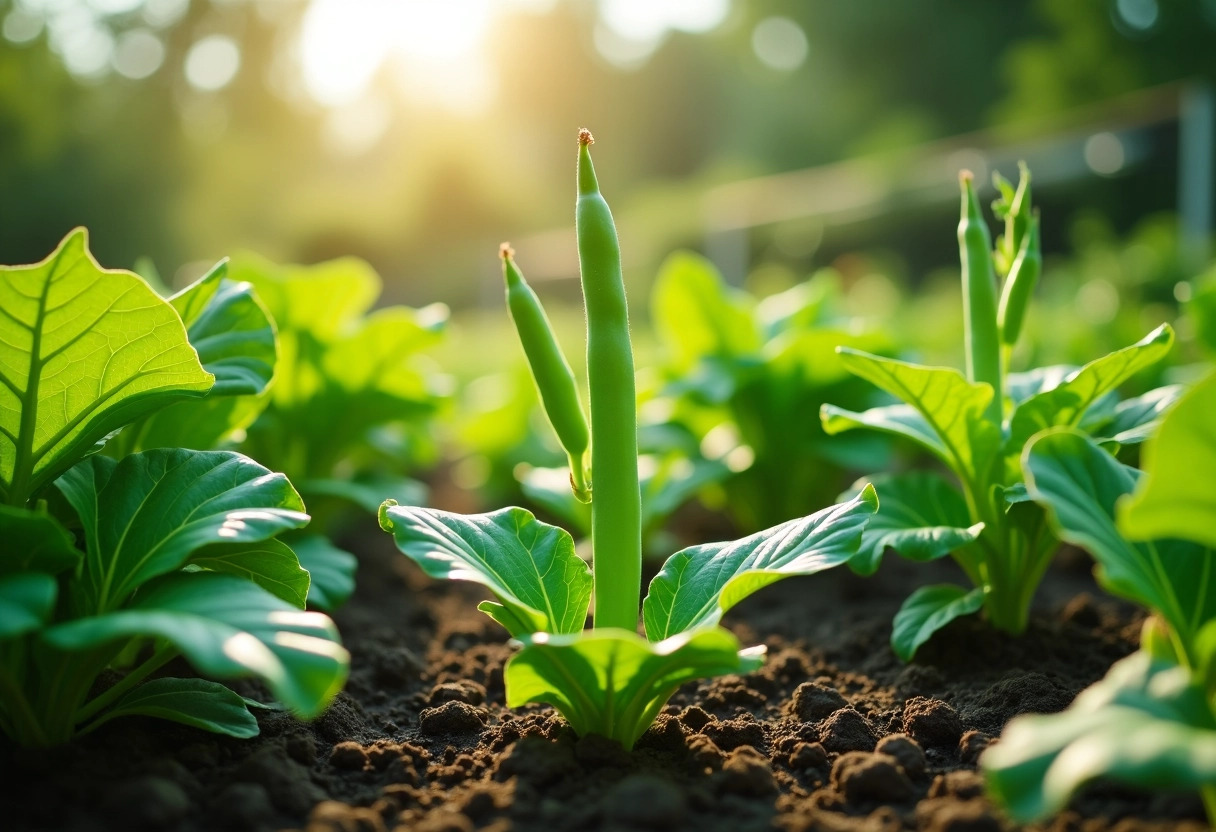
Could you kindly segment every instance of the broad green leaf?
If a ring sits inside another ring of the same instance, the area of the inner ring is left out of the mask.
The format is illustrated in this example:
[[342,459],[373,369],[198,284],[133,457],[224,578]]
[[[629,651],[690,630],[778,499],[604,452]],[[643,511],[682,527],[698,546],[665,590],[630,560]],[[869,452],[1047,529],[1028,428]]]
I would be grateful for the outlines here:
[[0,576],[0,639],[8,639],[39,628],[48,620],[54,609],[58,586],[53,576],[37,572],[24,572]]
[[1010,373],[1006,376],[1005,385],[1009,399],[1016,406],[1035,395],[1051,390],[1058,386],[1077,370],[1077,366],[1067,365],[1053,365],[1022,372]]
[[1015,409],[1010,420],[1010,434],[1005,444],[1010,454],[1020,454],[1026,442],[1037,432],[1050,427],[1079,425],[1090,407],[1136,373],[1154,364],[1167,354],[1173,342],[1173,330],[1164,323],[1139,342],[1091,362],[1073,373],[1057,386],[1028,398]]
[[482,584],[494,593],[502,604],[485,603],[480,607],[516,637],[533,632],[572,633],[581,630],[585,622],[592,589],[592,575],[586,563],[577,556],[572,538],[562,529],[536,521],[532,513],[514,506],[486,514],[464,515],[427,508],[394,505],[389,500],[380,508],[380,527],[393,535],[399,549],[422,567],[429,576],[439,579],[464,580]]
[[1189,390],[1163,420],[1156,437],[1146,445],[1143,456],[1144,480],[1134,498],[1130,500],[1120,518],[1120,527],[1129,535],[1138,539],[1173,537],[1196,541],[1210,548],[1216,548],[1216,374],[1212,374]]
[[53,516],[44,512],[0,505],[0,575],[16,572],[33,571],[56,574],[76,564],[81,559],[81,553],[76,549],[72,536]]
[[833,435],[856,428],[867,428],[907,438],[920,445],[948,464],[953,464],[950,451],[932,427],[915,407],[905,404],[874,407],[861,412],[850,411],[831,404],[823,404],[820,409],[820,416],[825,433]]
[[1197,630],[1216,615],[1216,591],[1210,591],[1216,579],[1212,552],[1182,540],[1160,540],[1134,543],[1123,537],[1115,523],[1116,504],[1134,489],[1138,473],[1118,462],[1084,435],[1072,429],[1053,429],[1038,436],[1027,449],[1024,462],[1028,488],[1033,497],[1044,506],[1061,539],[1088,550],[1099,564],[1099,578],[1110,591],[1144,605],[1163,616],[1175,630],[1190,653]]
[[520,638],[524,648],[509,660],[504,671],[508,707],[518,707],[533,701],[556,707],[579,736],[594,733],[617,740],[629,750],[650,725],[659,711],[680,686],[692,680],[728,674],[746,674],[762,665],[764,647],[743,651],[734,635],[719,626],[683,633],[657,643],[649,642],[634,633],[618,629],[598,629],[563,635],[540,633]]
[[280,540],[271,539],[249,542],[215,543],[197,550],[189,560],[190,565],[214,571],[237,575],[252,581],[277,597],[302,610],[310,594],[310,572],[303,567],[292,548]]
[[971,479],[985,475],[999,449],[1000,428],[984,419],[984,413],[994,393],[989,385],[969,383],[960,371],[949,368],[926,367],[881,357],[842,347],[839,351],[844,366],[856,375],[867,380],[915,409],[939,441],[936,446],[926,445],[959,475]]
[[202,368],[176,312],[132,272],[102,270],[88,252],[85,229],[75,229],[46,260],[30,266],[0,267],[0,496],[10,503],[24,503],[32,494],[91,451],[107,434],[173,401],[205,395],[214,378]]
[[292,539],[291,543],[301,567],[308,571],[311,581],[308,590],[308,605],[324,611],[332,611],[343,605],[355,590],[355,578],[358,562],[354,555],[335,546],[322,535],[309,535]]
[[201,679],[159,678],[142,683],[131,690],[88,726],[89,732],[112,719],[129,716],[146,716],[168,720],[215,733],[241,738],[248,738],[259,735],[259,727],[255,718],[249,711],[243,698],[222,684]]
[[1186,790],[1216,783],[1216,729],[1202,689],[1192,683],[1184,667],[1152,661],[1146,653],[1136,653],[1116,663],[1104,679],[1082,692],[1067,710],[1053,715],[1024,715],[1013,718],[997,743],[980,758],[991,795],[1021,823],[1039,819],[1063,808],[1080,787],[1097,778],[1108,778],[1144,789]]
[[177,449],[156,449],[115,460],[96,456],[75,466],[56,483],[80,517],[88,544],[84,569],[79,586],[83,611],[98,612],[116,608],[135,589],[149,579],[181,568],[197,550],[210,544],[259,542],[309,522],[300,499],[284,475],[272,473],[248,458],[232,452],[200,452]]
[[170,300],[185,320],[190,341],[195,348],[204,368],[215,376],[215,385],[203,400],[178,403],[155,413],[127,429],[119,439],[127,452],[157,447],[182,447],[203,450],[214,448],[237,432],[249,426],[269,401],[268,387],[273,377],[277,356],[277,338],[274,325],[248,283],[235,283],[224,278],[227,263],[222,262],[209,274]]
[[1116,407],[1112,419],[1099,430],[1089,430],[1098,442],[1126,445],[1144,442],[1156,433],[1164,416],[1179,400],[1186,388],[1181,385],[1171,385],[1152,390],[1140,396],[1120,402]]
[[325,614],[297,610],[244,578],[202,571],[171,574],[147,585],[125,609],[70,621],[45,629],[43,639],[61,650],[87,650],[116,640],[137,637],[160,637],[173,644],[200,673],[221,678],[255,676],[264,681],[281,702],[304,719],[317,716],[342,687],[348,671],[349,655],[341,645],[334,624]]
[[301,494],[310,501],[315,497],[329,497],[344,500],[369,513],[376,513],[386,497],[405,505],[421,505],[427,500],[427,488],[424,483],[408,478],[370,474],[353,479],[331,478],[301,480],[296,485]]
[[789,576],[814,574],[847,562],[856,552],[864,526],[879,506],[873,487],[868,486],[854,499],[732,542],[704,544],[685,549],[670,557],[651,583],[642,609],[647,637],[656,642],[691,630],[713,626],[733,605],[766,586]]
[[[857,574],[868,576],[876,571],[887,547],[912,560],[925,561],[942,557],[975,540],[984,528],[982,523],[973,524],[964,498],[954,486],[939,475],[929,472],[910,472],[896,475],[882,475],[872,478],[872,484],[881,497],[878,510],[865,527],[858,552],[848,563]],[[864,484],[860,482],[840,497],[856,492]]]
[[891,645],[897,656],[904,662],[911,661],[919,647],[929,640],[933,634],[957,618],[975,613],[982,608],[985,598],[985,591],[981,586],[969,590],[952,584],[923,586],[912,593],[904,602],[894,618]]
[[698,255],[681,252],[670,256],[661,267],[651,295],[651,316],[657,334],[677,366],[688,370],[703,358],[747,355],[760,349],[762,340],[753,316],[753,301],[746,294],[727,286],[712,264]]

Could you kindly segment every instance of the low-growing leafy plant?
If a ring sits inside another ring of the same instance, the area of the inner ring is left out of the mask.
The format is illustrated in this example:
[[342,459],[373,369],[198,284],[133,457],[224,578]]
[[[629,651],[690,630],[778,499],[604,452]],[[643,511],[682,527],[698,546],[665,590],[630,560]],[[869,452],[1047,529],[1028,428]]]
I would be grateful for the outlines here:
[[1028,491],[1042,503],[1062,539],[1091,551],[1098,564],[1098,577],[1109,591],[1139,603],[1154,613],[1145,626],[1141,650],[1116,664],[1104,679],[1086,690],[1061,714],[1018,717],[1009,723],[999,743],[981,758],[991,792],[1019,820],[1031,820],[1061,809],[1078,788],[1096,777],[1107,777],[1149,789],[1199,789],[1211,820],[1216,823],[1216,591],[1216,479],[1211,473],[1216,462],[1216,374],[1188,391],[1166,417],[1145,451],[1145,475],[1120,464],[1085,435],[1071,429],[1053,429],[1040,434],[1027,448]]
[[[135,422],[148,437],[161,409],[207,403],[217,378],[202,365],[178,312],[130,272],[102,270],[88,253],[86,232],[78,228],[46,260],[30,266],[0,267],[0,728],[21,745],[55,745],[121,716],[143,713],[242,738],[258,731],[247,701],[222,684],[201,679],[146,678],[179,655],[210,677],[259,677],[288,709],[307,718],[320,712],[343,684],[349,660],[328,617],[304,610],[310,577],[277,534],[309,522],[303,504],[288,480],[238,453],[154,447],[116,459],[96,453],[113,433]],[[126,670],[117,683],[95,693],[96,678],[107,668]],[[213,310],[220,290],[200,304]]]
[[890,458],[889,440],[884,435],[862,434],[830,438],[813,416],[826,401],[857,409],[873,402],[873,388],[851,374],[835,349],[841,345],[887,355],[892,349],[888,339],[876,330],[860,329],[839,311],[839,277],[826,271],[779,294],[759,300],[742,290],[729,287],[710,262],[691,253],[670,256],[661,269],[651,296],[651,317],[665,354],[658,397],[646,404],[642,415],[655,414],[649,428],[682,426],[702,444],[714,444],[715,437],[731,437],[740,449],[739,458],[730,455],[722,473],[725,495],[722,506],[741,529],[752,531],[801,515],[807,507],[828,502],[858,473],[884,467]]
[[[930,471],[872,477],[883,496],[883,507],[868,528],[853,568],[862,575],[874,573],[887,547],[918,562],[952,555],[973,585],[970,589],[950,583],[923,587],[909,597],[895,617],[891,644],[905,662],[938,630],[956,618],[982,610],[993,627],[1016,635],[1026,628],[1031,601],[1058,543],[1040,507],[1026,497],[1021,459],[1026,443],[1039,431],[1056,426],[1081,429],[1110,450],[1147,439],[1181,390],[1163,387],[1120,403],[1114,391],[1130,377],[1161,359],[1170,349],[1174,333],[1164,324],[1137,343],[1078,368],[1055,366],[1010,374],[1010,354],[1019,337],[1040,267],[1038,217],[1031,210],[1029,173],[1024,169],[1017,189],[998,179],[1001,195],[994,208],[1006,225],[995,252],[968,173],[961,176],[962,214],[958,232],[962,269],[966,374],[950,368],[922,366],[842,348],[840,356],[847,368],[903,402],[855,413],[830,404],[820,410],[825,430],[831,434],[864,427],[903,436],[923,446],[954,474],[958,486]],[[1003,291],[997,301],[996,266],[1004,274]]]
[[[641,520],[634,369],[617,237],[610,211],[599,190],[589,152],[590,132],[579,135],[577,235],[587,315],[590,465],[570,480],[577,491],[591,498],[593,571],[576,555],[573,539],[565,530],[536,521],[531,513],[515,507],[475,516],[383,503],[380,525],[393,535],[399,548],[433,577],[480,582],[497,598],[479,606],[522,645],[504,669],[508,707],[543,701],[557,708],[578,734],[599,733],[631,748],[678,686],[697,678],[755,670],[764,648],[741,649],[736,637],[718,624],[725,611],[754,591],[790,575],[815,573],[847,561],[855,553],[864,524],[878,505],[873,489],[867,488],[857,498],[737,541],[694,546],[673,555],[654,579],[641,609],[646,637],[637,634],[641,568]],[[531,312],[515,317],[547,413],[575,466],[586,465],[580,422],[584,411],[565,362],[533,295],[527,299]],[[507,282],[519,292],[523,279],[504,249]],[[583,629],[594,593],[594,629]]]

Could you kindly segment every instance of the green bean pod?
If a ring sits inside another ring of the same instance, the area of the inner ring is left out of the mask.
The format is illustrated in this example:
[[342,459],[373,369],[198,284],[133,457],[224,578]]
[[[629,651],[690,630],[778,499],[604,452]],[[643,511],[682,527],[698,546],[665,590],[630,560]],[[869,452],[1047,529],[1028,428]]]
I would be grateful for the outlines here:
[[556,338],[549,320],[539,299],[515,264],[510,246],[504,243],[501,248],[508,309],[526,356],[536,388],[549,421],[569,459],[572,491],[583,502],[590,502],[591,496],[585,468],[585,457],[589,442],[589,432],[575,377]]
[[594,627],[617,627],[636,632],[641,585],[641,506],[637,459],[636,396],[632,350],[618,239],[609,206],[600,193],[589,151],[593,138],[588,130],[580,130],[577,175],[576,227],[581,277],[587,316],[587,362],[590,397],[592,470],[595,480],[592,507],[592,541],[594,580]]
[[1019,338],[1032,295],[1042,269],[1042,259],[1040,243],[1039,221],[1037,216],[1031,220],[1030,226],[1004,285],[998,311],[998,323],[1000,327],[1002,342],[1009,347],[1014,346]]
[[995,393],[986,413],[988,419],[1000,425],[1002,417],[1002,398],[1000,340],[997,318],[996,280],[993,266],[991,238],[972,184],[973,175],[968,171],[960,173],[961,199],[961,215],[958,231],[962,272],[966,369],[968,381],[989,383]]

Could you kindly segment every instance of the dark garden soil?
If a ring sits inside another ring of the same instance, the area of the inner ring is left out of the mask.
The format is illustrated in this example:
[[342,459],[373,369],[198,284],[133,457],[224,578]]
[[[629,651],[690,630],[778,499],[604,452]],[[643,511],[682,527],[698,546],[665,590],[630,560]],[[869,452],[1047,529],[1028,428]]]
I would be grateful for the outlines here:
[[[549,707],[506,711],[501,668],[511,652],[502,630],[474,610],[478,589],[433,584],[394,549],[385,534],[361,539],[359,591],[336,617],[353,656],[351,682],[329,711],[310,726],[274,711],[261,714],[262,736],[252,741],[231,740],[148,719],[117,721],[65,749],[33,752],[0,746],[0,829],[124,830],[305,829],[315,832],[514,830],[817,830],[978,832],[1013,828],[983,796],[975,758],[1014,714],[1057,711],[1134,647],[1140,623],[1132,609],[1098,594],[1081,555],[1063,556],[1046,581],[1031,628],[1020,641],[993,634],[978,621],[958,621],[925,647],[914,665],[902,666],[887,647],[891,616],[907,593],[921,582],[953,578],[948,563],[933,569],[889,559],[876,578],[863,581],[845,571],[773,585],[726,618],[745,644],[764,642],[770,658],[759,673],[689,685],[678,693],[632,754],[595,736],[576,739]],[[1095,785],[1042,828],[1073,832],[1206,829],[1201,803],[1189,794],[1153,796],[1110,785]],[[237,688],[257,698],[257,686]]]

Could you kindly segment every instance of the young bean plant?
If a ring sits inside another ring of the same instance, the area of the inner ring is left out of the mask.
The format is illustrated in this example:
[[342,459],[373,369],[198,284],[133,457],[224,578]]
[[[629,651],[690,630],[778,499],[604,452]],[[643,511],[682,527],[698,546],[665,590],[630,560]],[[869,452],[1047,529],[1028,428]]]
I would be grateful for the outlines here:
[[1098,576],[1107,590],[1145,606],[1152,614],[1144,627],[1141,650],[1115,664],[1105,678],[1081,693],[1068,709],[1058,714],[1017,717],[1009,723],[1001,739],[981,760],[992,795],[1018,819],[1026,822],[1060,810],[1080,787],[1094,778],[1107,777],[1147,789],[1200,791],[1211,822],[1216,823],[1216,533],[1216,381],[1215,374],[1188,391],[1165,418],[1156,437],[1145,447],[1145,474],[1120,464],[1088,437],[1072,428],[1056,428],[1037,435],[1025,453],[1029,493],[1046,507],[1053,526],[1062,539],[1088,550],[1099,564]]
[[[1040,507],[1026,496],[1022,452],[1034,434],[1051,427],[1073,427],[1085,432],[1110,451],[1148,438],[1180,391],[1176,386],[1157,389],[1131,400],[1119,402],[1115,390],[1136,373],[1161,359],[1170,349],[1174,333],[1164,324],[1139,342],[1080,367],[1051,366],[1018,373],[1009,372],[1011,354],[1020,337],[1041,264],[1038,216],[1031,210],[1030,173],[1023,167],[1017,189],[998,179],[1001,197],[993,206],[1006,225],[995,252],[968,172],[961,176],[961,217],[958,233],[962,271],[966,371],[917,365],[841,347],[844,366],[903,402],[857,413],[827,404],[820,411],[828,434],[864,427],[903,436],[925,448],[952,472],[955,484],[930,470],[874,477],[884,505],[866,531],[859,555],[849,564],[860,574],[873,574],[887,548],[920,562],[951,554],[973,585],[969,588],[947,583],[916,589],[895,616],[891,644],[905,662],[938,630],[954,619],[983,610],[992,627],[1015,635],[1026,629],[1031,601],[1058,543]],[[998,302],[996,271],[1003,273],[1003,288]]]
[[[288,709],[305,717],[318,715],[345,681],[349,659],[328,616],[304,611],[311,577],[277,535],[308,523],[303,504],[288,479],[237,453],[164,447],[149,437],[186,428],[157,423],[167,409],[199,417],[199,433],[210,434],[226,412],[225,389],[255,383],[267,353],[255,320],[247,361],[237,360],[249,308],[239,287],[224,287],[215,272],[167,302],[132,272],[102,270],[88,253],[86,232],[78,228],[41,263],[0,269],[0,730],[22,745],[57,745],[124,715],[151,715],[242,738],[259,732],[248,701],[220,683],[197,678],[148,677],[179,655],[208,677],[259,677]],[[229,331],[229,348],[194,350],[186,326],[209,320],[215,332]],[[136,452],[97,453],[117,431],[134,429],[124,447],[147,447]],[[95,683],[107,669],[119,673],[118,681],[100,691]]]
[[[528,291],[507,247],[503,251],[509,303],[547,415],[570,458],[572,487],[592,503],[592,570],[577,555],[569,532],[540,522],[522,508],[508,508],[477,516],[383,503],[380,525],[393,535],[400,549],[434,577],[481,582],[497,598],[478,607],[505,628],[522,648],[508,662],[505,671],[508,707],[539,701],[556,706],[578,734],[598,733],[631,748],[678,686],[695,679],[754,670],[761,663],[763,648],[741,649],[736,637],[718,624],[725,611],[756,590],[790,575],[815,573],[847,561],[856,552],[865,523],[878,506],[874,491],[867,487],[854,499],[737,541],[694,546],[672,555],[652,582],[642,608],[645,638],[637,634],[642,554],[634,366],[617,236],[609,207],[600,192],[590,155],[591,133],[579,133],[576,228],[587,321],[589,428],[585,430],[580,396],[535,295]],[[594,596],[593,629],[583,629]],[[590,465],[586,467],[586,435],[589,439]]]

